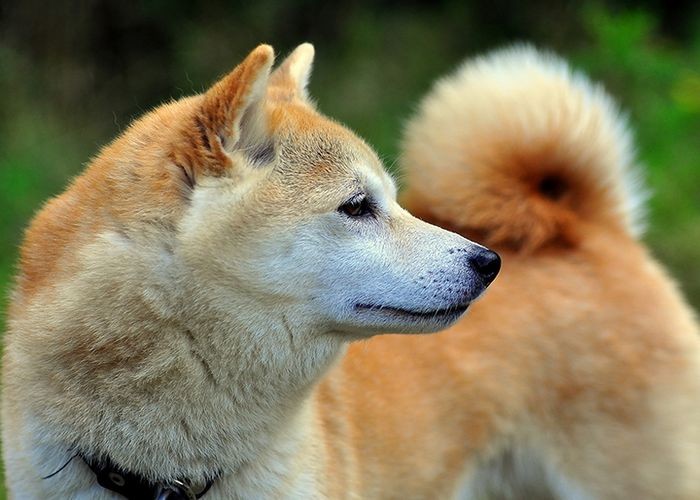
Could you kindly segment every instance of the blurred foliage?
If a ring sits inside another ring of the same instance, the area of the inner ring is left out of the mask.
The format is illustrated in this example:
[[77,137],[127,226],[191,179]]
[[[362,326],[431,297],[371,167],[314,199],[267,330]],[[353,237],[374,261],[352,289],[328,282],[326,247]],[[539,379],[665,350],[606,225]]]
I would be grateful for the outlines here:
[[[649,245],[679,280],[696,308],[700,305],[700,5],[695,2],[611,2],[603,3],[494,0],[481,3],[446,0],[428,3],[388,1],[366,4],[344,0],[332,3],[312,1],[199,2],[154,0],[140,3],[95,0],[45,2],[27,0],[12,4],[0,3],[0,294],[5,301],[24,226],[47,198],[60,192],[98,150],[139,115],[167,99],[198,92],[236,64],[251,48],[263,41],[271,43],[281,56],[306,39],[316,44],[317,58],[310,88],[323,112],[350,126],[377,148],[389,168],[394,168],[402,123],[435,79],[454,68],[464,58],[507,43],[527,41],[555,50],[605,85],[628,112],[637,134],[640,155],[651,188]],[[0,315],[0,332],[3,328],[4,303]]]
[[[612,16],[602,8],[588,8],[584,13],[583,19],[595,50],[581,47],[573,58],[594,77],[602,80],[613,95],[617,96],[629,113],[631,122],[636,131],[640,159],[646,167],[647,182],[652,192],[647,240],[655,252],[679,280],[697,310],[700,305],[700,195],[700,33],[696,32],[683,47],[659,36],[657,21],[649,12],[640,10]],[[697,16],[691,20],[700,29],[700,20]]]

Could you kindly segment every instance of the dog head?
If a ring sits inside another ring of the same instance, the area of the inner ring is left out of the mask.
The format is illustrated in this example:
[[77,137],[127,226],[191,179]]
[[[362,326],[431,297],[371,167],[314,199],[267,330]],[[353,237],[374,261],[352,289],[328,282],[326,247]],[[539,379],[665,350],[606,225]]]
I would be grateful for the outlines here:
[[372,149],[350,131],[318,113],[306,92],[314,52],[312,45],[302,44],[271,74],[273,54],[269,46],[259,46],[235,69],[203,95],[188,132],[188,152],[179,162],[188,191],[189,206],[180,228],[180,248],[184,265],[195,275],[193,281],[205,287],[215,287],[224,304],[246,305],[267,315],[302,317],[327,331],[361,334],[383,331],[418,332],[439,330],[456,320],[496,276],[500,263],[496,254],[457,235],[418,220],[397,205],[395,185]]

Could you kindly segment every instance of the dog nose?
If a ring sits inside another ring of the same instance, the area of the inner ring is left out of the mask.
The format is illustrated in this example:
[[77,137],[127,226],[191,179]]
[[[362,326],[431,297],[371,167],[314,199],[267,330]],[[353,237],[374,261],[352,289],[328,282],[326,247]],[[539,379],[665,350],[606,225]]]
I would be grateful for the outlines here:
[[499,255],[495,252],[485,248],[483,249],[479,249],[476,254],[469,256],[469,265],[480,275],[486,285],[490,284],[497,275],[501,267],[501,260]]

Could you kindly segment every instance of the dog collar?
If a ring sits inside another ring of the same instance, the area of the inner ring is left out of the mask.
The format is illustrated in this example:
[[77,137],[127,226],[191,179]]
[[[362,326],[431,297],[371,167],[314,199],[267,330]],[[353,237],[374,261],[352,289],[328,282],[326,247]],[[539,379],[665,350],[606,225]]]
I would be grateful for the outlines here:
[[95,474],[98,484],[104,488],[120,494],[129,500],[195,500],[201,498],[212,486],[216,478],[210,480],[205,484],[195,484],[186,479],[167,481],[152,482],[142,476],[125,470],[113,463],[109,458],[102,460],[94,460],[81,455],[82,459]]

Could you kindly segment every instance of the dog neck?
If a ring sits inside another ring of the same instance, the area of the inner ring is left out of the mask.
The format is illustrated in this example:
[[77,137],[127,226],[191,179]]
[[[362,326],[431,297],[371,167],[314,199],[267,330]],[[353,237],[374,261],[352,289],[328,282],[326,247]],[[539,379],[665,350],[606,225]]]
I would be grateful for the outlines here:
[[[273,460],[278,464],[296,453],[297,448],[309,440],[309,424],[314,410],[312,394],[316,385],[330,366],[344,351],[345,342],[327,332],[312,329],[302,321],[281,313],[277,316],[253,312],[258,310],[253,303],[239,308],[240,313],[234,318],[227,312],[222,315],[210,310],[192,331],[192,336],[185,332],[194,369],[199,374],[200,384],[192,393],[203,394],[206,390],[210,395],[210,418],[201,424],[213,426],[207,432],[223,431],[227,436],[219,436],[216,440],[230,443],[226,450],[220,450],[217,455],[224,456],[229,470],[239,475],[259,468],[261,460]],[[248,326],[265,324],[264,330]]]
[[[51,346],[35,353],[65,360],[63,373],[37,373],[44,387],[41,407],[35,408],[38,424],[50,428],[54,439],[37,446],[66,451],[77,450],[87,456],[106,457],[123,469],[156,481],[186,478],[199,483],[215,476],[232,491],[249,487],[253,491],[264,483],[272,488],[270,481],[289,484],[288,472],[299,467],[285,466],[301,457],[315,457],[306,449],[313,440],[313,389],[335,359],[342,354],[345,343],[337,336],[311,329],[302,321],[284,314],[262,314],[254,304],[238,304],[233,307],[190,307],[177,314],[166,314],[151,305],[139,318],[116,317],[102,323],[102,330],[94,332],[72,331],[49,339]],[[58,463],[41,465],[48,472],[55,470]],[[36,360],[33,366],[52,366],[44,360]]]

